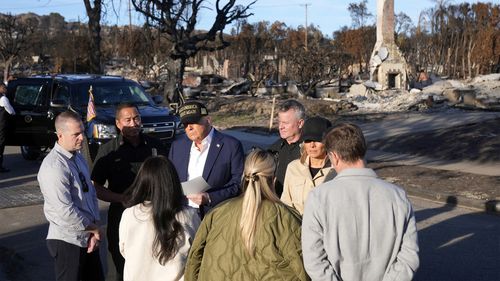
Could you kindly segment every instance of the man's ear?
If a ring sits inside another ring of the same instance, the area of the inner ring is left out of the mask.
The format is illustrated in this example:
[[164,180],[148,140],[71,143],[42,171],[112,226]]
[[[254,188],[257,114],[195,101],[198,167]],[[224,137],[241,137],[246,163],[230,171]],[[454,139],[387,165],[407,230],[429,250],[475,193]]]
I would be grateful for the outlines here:
[[340,159],[339,155],[334,151],[330,151],[329,153],[328,151],[328,156],[332,165],[332,167],[338,166],[336,165],[339,163]]
[[300,119],[298,122],[298,125],[299,129],[302,129],[305,121],[304,119]]
[[207,116],[204,117],[209,125],[212,126],[212,121],[211,117],[207,115]]
[[332,152],[328,151],[327,152],[327,156],[330,161],[332,168],[333,166],[333,156]]

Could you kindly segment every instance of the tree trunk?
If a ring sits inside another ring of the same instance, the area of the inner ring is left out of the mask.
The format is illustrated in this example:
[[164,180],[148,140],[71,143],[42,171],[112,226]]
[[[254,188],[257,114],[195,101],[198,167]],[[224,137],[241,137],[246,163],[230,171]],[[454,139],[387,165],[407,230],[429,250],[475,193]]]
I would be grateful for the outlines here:
[[468,74],[469,72],[468,78],[472,78],[473,76],[472,69],[472,65],[471,58],[473,51],[475,48],[476,44],[474,43],[473,42],[472,37],[471,40],[469,42],[469,48],[467,56],[468,70]]
[[90,46],[89,50],[90,52],[89,56],[90,62],[90,72],[98,74],[102,73],[101,66],[101,51],[100,47],[101,39],[100,33],[101,29],[100,23],[101,15],[101,8],[102,0],[93,0],[93,8],[90,4],[90,0],[84,0],[85,5],[87,14],[89,19],[88,23],[90,35]]
[[183,81],[186,63],[187,59],[186,57],[183,57],[178,60],[178,62],[179,62],[177,71],[176,80],[176,86],[178,90],[182,93],[183,87]]
[[464,33],[462,44],[463,42],[462,49],[461,63],[462,65],[461,74],[461,78],[465,78],[466,74],[466,64],[465,60],[467,49],[467,38],[465,34]]
[[[458,62],[458,52],[459,48],[455,48],[454,53],[453,71],[453,76],[454,78],[458,78],[459,75],[458,74],[457,66]],[[458,39],[457,41],[457,47],[458,45]]]
[[245,77],[247,76],[250,70],[250,66],[251,60],[250,56],[250,52],[248,49],[246,50],[244,66],[243,75]]
[[182,102],[181,95],[183,90],[182,85],[185,63],[185,59],[172,60],[171,58],[168,58],[166,63],[167,67],[168,74],[167,78],[164,82],[164,96],[166,100],[170,103],[176,103],[180,105]]
[[14,57],[9,57],[4,63],[4,69],[3,78],[3,82],[8,81],[9,74],[10,72],[10,68],[12,64],[13,58]]

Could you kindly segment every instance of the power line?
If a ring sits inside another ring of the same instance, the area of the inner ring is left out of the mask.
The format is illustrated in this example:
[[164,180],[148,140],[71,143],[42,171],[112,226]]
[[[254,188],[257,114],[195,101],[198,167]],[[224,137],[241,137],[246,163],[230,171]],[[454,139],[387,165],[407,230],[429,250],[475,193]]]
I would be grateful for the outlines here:
[[263,4],[265,5],[252,5],[251,8],[259,8],[276,7],[285,7],[296,6],[296,4],[271,4],[267,5]]

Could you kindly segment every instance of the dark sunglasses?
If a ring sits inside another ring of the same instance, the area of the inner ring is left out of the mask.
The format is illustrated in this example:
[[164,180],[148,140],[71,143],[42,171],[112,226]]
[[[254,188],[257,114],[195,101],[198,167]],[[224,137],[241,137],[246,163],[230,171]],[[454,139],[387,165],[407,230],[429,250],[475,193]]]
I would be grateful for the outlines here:
[[89,190],[89,188],[86,180],[84,174],[83,176],[82,172],[78,172],[79,178],[82,184],[82,188],[83,192],[88,192]]
[[263,149],[257,146],[253,146],[250,151],[251,152],[260,152],[268,154],[272,156],[275,162],[276,165],[278,161],[278,152],[275,152],[268,149]]
[[274,169],[274,174],[273,179],[276,175],[278,163],[278,161],[279,153],[277,152],[272,151],[268,149],[263,149],[257,146],[253,146],[248,154],[251,152],[265,153],[272,156],[272,157],[274,161],[275,171]]
[[276,153],[270,150],[261,148],[261,147],[256,146],[252,146],[252,148],[248,152],[247,154],[251,152],[256,152],[254,151],[259,152],[265,152],[274,156],[276,155]]

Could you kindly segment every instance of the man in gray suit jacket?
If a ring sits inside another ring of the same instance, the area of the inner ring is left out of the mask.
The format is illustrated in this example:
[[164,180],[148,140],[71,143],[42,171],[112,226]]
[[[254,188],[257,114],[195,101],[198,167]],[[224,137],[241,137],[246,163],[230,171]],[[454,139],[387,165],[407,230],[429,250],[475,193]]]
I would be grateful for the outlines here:
[[324,141],[332,166],[338,174],[334,179],[319,186],[311,191],[306,202],[302,227],[302,245],[305,268],[312,280],[360,280],[367,281],[394,280],[403,281],[412,279],[419,265],[417,231],[412,206],[404,191],[399,187],[379,179],[373,170],[365,167],[366,142],[360,128],[351,124],[342,124],[335,127],[325,136]]

